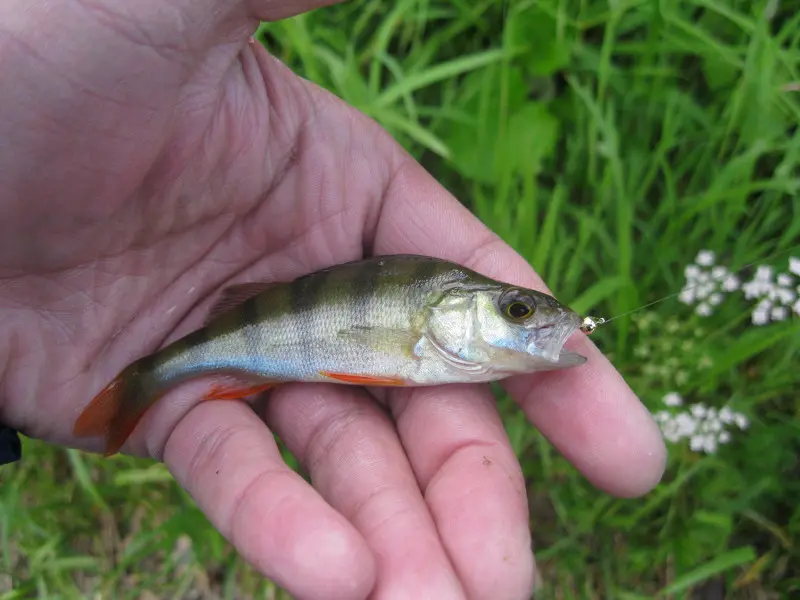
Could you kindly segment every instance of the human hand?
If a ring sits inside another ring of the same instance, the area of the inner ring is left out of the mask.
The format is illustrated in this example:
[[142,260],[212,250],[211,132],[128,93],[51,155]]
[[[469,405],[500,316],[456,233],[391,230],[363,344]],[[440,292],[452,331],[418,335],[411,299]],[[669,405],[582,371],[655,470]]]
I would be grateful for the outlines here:
[[[451,259],[498,279],[545,289],[528,265],[457,202],[374,123],[329,94],[293,75],[248,38],[260,20],[275,20],[311,7],[270,1],[181,0],[174,2],[99,0],[55,4],[40,0],[9,0],[0,7],[0,74],[13,84],[0,88],[0,329],[3,336],[0,420],[28,435],[71,446],[100,450],[104,440],[75,440],[70,433],[79,412],[128,363],[199,327],[218,289],[238,281],[286,279],[368,254],[419,253]],[[161,400],[143,419],[124,450],[163,461],[212,522],[257,569],[299,598],[517,598],[528,597],[534,576],[524,482],[487,385],[466,385],[386,392],[383,408],[362,389],[329,385],[281,385],[258,410],[237,402],[198,402],[205,390],[200,383],[184,385]],[[614,369],[589,340],[579,334],[567,345],[590,359],[583,367],[510,379],[505,384],[531,422],[599,488],[622,497],[645,493],[660,479],[666,454],[656,425]],[[313,488],[285,465],[270,432],[279,434],[312,475]]]

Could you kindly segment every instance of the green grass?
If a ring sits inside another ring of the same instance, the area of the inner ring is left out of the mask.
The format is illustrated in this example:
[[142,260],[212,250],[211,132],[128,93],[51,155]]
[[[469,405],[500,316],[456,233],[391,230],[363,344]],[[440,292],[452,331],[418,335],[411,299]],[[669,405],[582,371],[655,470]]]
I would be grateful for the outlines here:
[[[583,311],[612,317],[681,289],[684,269],[701,249],[710,249],[731,269],[800,244],[800,136],[796,134],[800,94],[787,86],[800,81],[800,16],[788,2],[601,0],[488,2],[404,0],[395,3],[358,1],[261,27],[259,35],[270,50],[293,67],[380,121],[444,184],[531,262],[562,300]],[[659,487],[641,500],[617,500],[598,493],[525,422],[507,398],[499,398],[508,429],[529,480],[537,557],[549,593],[559,598],[686,598],[704,586],[723,585],[729,598],[781,598],[800,591],[800,408],[799,391],[800,319],[758,327],[749,324],[751,304],[733,295],[708,319],[673,299],[599,329],[594,337],[654,413],[665,393],[678,390],[689,401],[719,407],[729,402],[752,423],[714,456],[692,452],[685,443],[671,445],[668,471]],[[108,461],[26,440],[26,461],[0,470],[0,600],[37,596],[79,597],[99,581],[110,598],[181,598],[189,590],[215,590],[223,597],[284,598],[241,562],[161,467],[128,458]],[[770,262],[785,271],[786,254]],[[6,573],[15,577],[12,593]]]

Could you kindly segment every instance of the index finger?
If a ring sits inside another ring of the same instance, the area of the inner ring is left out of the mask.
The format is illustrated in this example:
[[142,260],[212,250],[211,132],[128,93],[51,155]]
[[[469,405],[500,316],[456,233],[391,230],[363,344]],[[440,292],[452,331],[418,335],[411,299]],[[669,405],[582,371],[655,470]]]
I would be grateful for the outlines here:
[[[659,482],[665,468],[666,450],[660,431],[650,414],[610,362],[586,336],[579,333],[567,341],[567,347],[586,356],[589,360],[582,366],[509,378],[503,384],[531,421],[553,444],[556,448],[598,488],[618,496],[629,497],[646,493]],[[374,250],[377,255],[407,252],[432,255],[459,263],[491,277],[511,283],[548,291],[543,282],[523,258],[478,220],[415,162],[402,159],[387,191],[376,228]]]

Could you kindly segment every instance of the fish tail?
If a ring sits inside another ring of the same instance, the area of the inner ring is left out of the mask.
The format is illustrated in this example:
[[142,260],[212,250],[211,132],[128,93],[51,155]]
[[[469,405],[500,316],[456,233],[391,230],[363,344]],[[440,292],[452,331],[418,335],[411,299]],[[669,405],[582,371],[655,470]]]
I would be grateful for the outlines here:
[[102,390],[94,398],[86,407],[75,422],[73,433],[79,437],[105,436],[106,440],[105,456],[110,456],[118,452],[145,413],[158,399],[162,394],[148,394],[141,380],[142,373],[137,362],[132,364],[121,372]]

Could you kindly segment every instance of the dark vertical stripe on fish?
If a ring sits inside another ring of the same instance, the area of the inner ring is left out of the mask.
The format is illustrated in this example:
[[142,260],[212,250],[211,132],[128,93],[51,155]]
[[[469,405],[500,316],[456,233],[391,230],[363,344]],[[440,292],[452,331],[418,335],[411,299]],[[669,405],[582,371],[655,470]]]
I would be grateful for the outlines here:
[[142,375],[148,375],[152,373],[157,366],[160,357],[158,353],[154,352],[155,353],[150,354],[139,359],[136,363],[137,367],[137,371]]
[[330,276],[330,271],[326,270],[314,274],[301,277],[293,281],[289,286],[290,310],[296,319],[299,351],[298,359],[302,361],[304,368],[313,362],[314,358],[312,350],[315,331],[317,325],[312,317],[314,308],[320,300],[323,289]]
[[260,314],[257,296],[252,296],[245,301],[241,306],[241,310],[239,313],[239,318],[241,322],[241,336],[246,349],[245,356],[242,357],[248,368],[255,372],[260,372],[259,357],[264,352],[259,352],[260,348],[263,343],[260,333],[260,329],[257,325],[260,319]]
[[427,296],[432,286],[432,281],[440,271],[441,265],[435,261],[427,259],[420,259],[413,267],[410,279],[417,288],[420,297]]
[[359,326],[368,326],[372,321],[372,311],[377,309],[376,294],[381,268],[378,263],[366,263],[355,270],[353,278],[350,284],[349,294],[351,307],[351,318],[354,325]]
[[208,327],[203,327],[191,333],[191,336],[187,336],[186,340],[188,345],[195,347],[199,346],[201,347],[210,341],[210,332]]
[[193,355],[192,362],[195,364],[202,364],[205,354],[207,351],[207,346],[212,339],[209,327],[203,327],[185,338],[186,344],[185,350],[189,351],[190,350]]
[[138,359],[135,364],[135,375],[123,380],[124,392],[125,396],[131,398],[137,398],[142,395],[143,391],[149,393],[148,386],[152,387],[159,378],[157,372],[161,357],[158,351]]
[[[209,346],[215,337],[214,332],[231,319],[228,315],[217,324],[200,328],[185,338],[183,346],[180,350],[186,355],[185,362],[188,365],[192,365],[196,368],[201,365],[205,365],[208,360],[209,350]],[[174,356],[179,355],[175,352]]]

